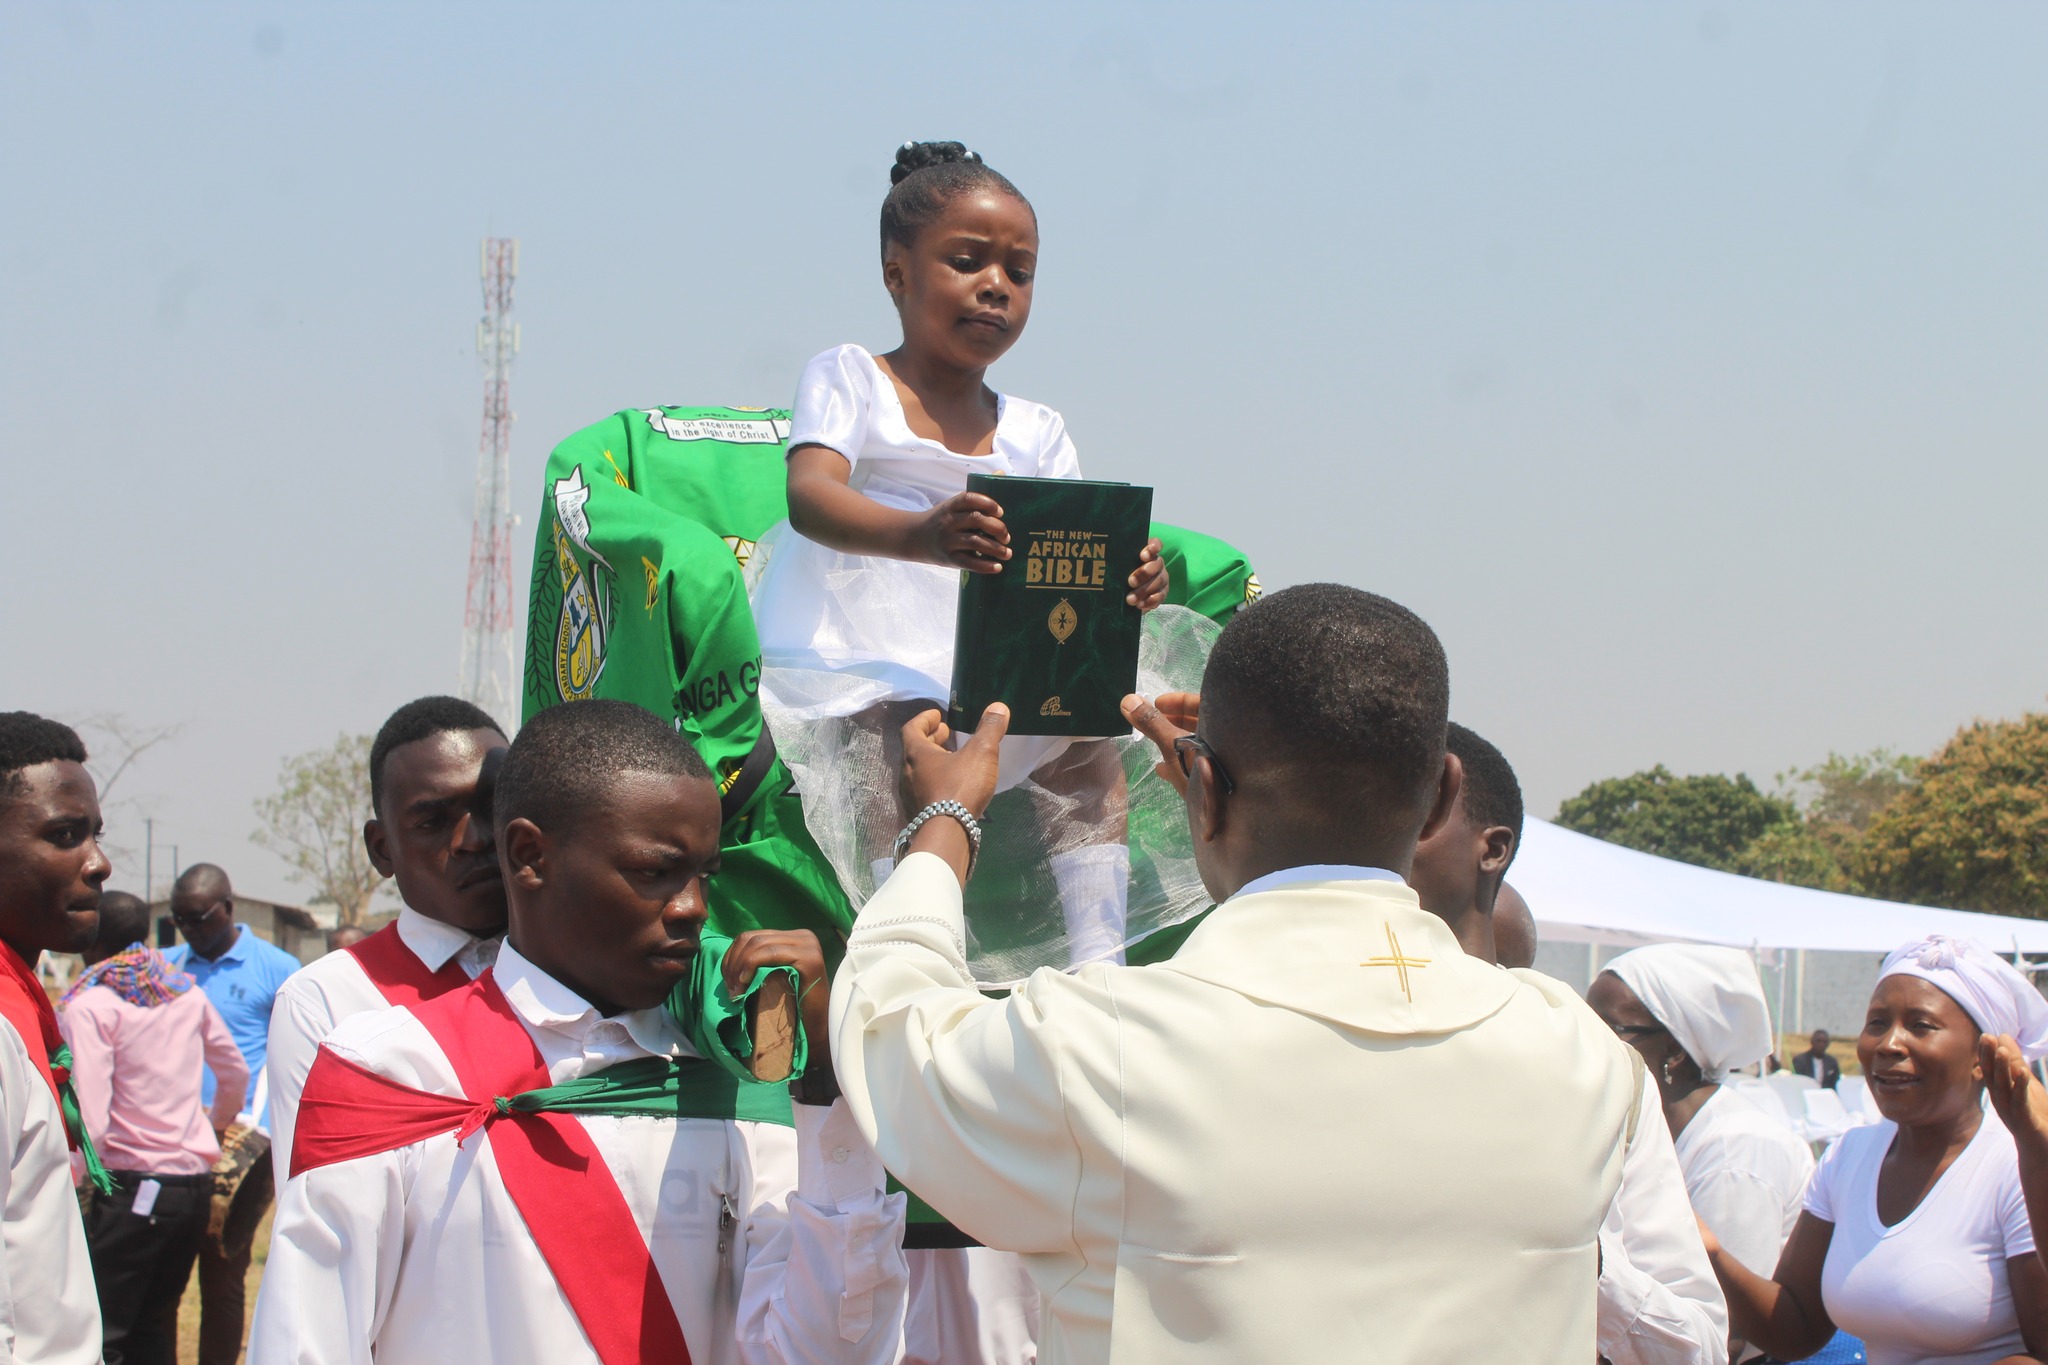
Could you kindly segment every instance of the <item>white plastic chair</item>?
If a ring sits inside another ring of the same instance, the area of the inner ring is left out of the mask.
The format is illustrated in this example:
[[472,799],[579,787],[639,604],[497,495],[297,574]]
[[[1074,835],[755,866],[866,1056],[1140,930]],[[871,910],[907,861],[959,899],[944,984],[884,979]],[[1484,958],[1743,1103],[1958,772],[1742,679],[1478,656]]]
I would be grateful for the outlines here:
[[1858,1125],[1858,1120],[1849,1113],[1838,1094],[1832,1090],[1817,1087],[1803,1093],[1805,1117],[1804,1130],[1809,1141],[1831,1143],[1850,1128]]
[[1731,1079],[1728,1083],[1737,1093],[1768,1115],[1803,1137],[1803,1126],[1793,1118],[1777,1089],[1763,1079],[1745,1078]]
[[1836,1088],[1836,1092],[1849,1112],[1860,1124],[1867,1125],[1877,1123],[1881,1118],[1869,1089],[1868,1082],[1862,1075],[1841,1077]]

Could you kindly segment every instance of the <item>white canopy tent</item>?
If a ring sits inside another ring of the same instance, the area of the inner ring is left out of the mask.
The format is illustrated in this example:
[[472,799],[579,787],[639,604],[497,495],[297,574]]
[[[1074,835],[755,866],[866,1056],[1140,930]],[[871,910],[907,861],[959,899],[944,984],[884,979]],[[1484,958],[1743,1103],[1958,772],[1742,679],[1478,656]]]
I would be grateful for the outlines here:
[[1818,891],[1701,868],[1611,844],[1531,818],[1507,878],[1526,897],[1545,941],[1633,947],[1662,940],[1713,943],[1745,948],[1834,950],[1882,954],[1931,932],[1974,937],[2000,953],[2048,954],[2048,921],[1939,909]]

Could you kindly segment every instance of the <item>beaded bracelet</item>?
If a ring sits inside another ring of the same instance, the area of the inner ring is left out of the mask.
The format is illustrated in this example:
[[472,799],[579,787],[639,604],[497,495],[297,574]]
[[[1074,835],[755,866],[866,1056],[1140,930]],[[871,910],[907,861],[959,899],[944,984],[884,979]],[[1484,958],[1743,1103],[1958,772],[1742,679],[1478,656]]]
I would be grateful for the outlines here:
[[898,836],[893,847],[893,858],[898,862],[902,861],[910,842],[918,830],[934,816],[947,816],[959,821],[969,840],[970,852],[967,873],[970,878],[978,857],[982,836],[981,824],[960,802],[947,799],[931,802],[913,817]]

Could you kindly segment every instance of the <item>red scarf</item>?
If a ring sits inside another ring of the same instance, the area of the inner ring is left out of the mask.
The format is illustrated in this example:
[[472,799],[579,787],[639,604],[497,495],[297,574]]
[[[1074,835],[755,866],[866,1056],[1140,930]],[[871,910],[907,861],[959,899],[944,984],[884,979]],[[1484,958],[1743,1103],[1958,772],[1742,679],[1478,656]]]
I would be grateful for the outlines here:
[[[53,1006],[36,971],[9,945],[0,941],[0,1012],[15,1028],[62,1111],[65,1091],[71,1078],[68,1065],[52,1066],[52,1057],[62,1051],[68,1055]],[[66,1133],[74,1150],[80,1145],[76,1134]]]
[[291,1177],[328,1164],[389,1151],[455,1130],[465,1140],[482,1127],[506,1189],[603,1365],[689,1365],[691,1355],[657,1267],[610,1168],[580,1123],[564,1113],[514,1113],[495,1120],[494,1099],[551,1084],[537,1048],[488,970],[472,982],[410,1009],[446,1055],[466,1098],[429,1095],[347,1061],[322,1044],[303,1088],[292,1146]]
[[69,1147],[81,1155],[89,1182],[103,1193],[111,1195],[115,1187],[87,1132],[71,1081],[71,1052],[58,1027],[56,1013],[37,974],[10,946],[0,941],[0,1013],[15,1029],[56,1101]]
[[470,978],[452,955],[437,971],[431,971],[402,939],[395,919],[373,934],[344,950],[352,955],[373,985],[377,987],[391,1006],[414,1006],[469,984]]

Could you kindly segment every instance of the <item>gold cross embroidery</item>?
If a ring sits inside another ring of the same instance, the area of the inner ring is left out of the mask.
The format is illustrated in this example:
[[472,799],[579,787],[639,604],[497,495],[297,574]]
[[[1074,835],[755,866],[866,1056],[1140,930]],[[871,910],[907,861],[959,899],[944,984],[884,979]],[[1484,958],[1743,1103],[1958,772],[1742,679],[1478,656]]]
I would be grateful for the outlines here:
[[1390,955],[1372,958],[1360,965],[1368,967],[1384,966],[1394,968],[1405,997],[1412,1003],[1413,999],[1409,969],[1426,967],[1431,960],[1404,956],[1390,922],[1384,926],[1390,949]]

